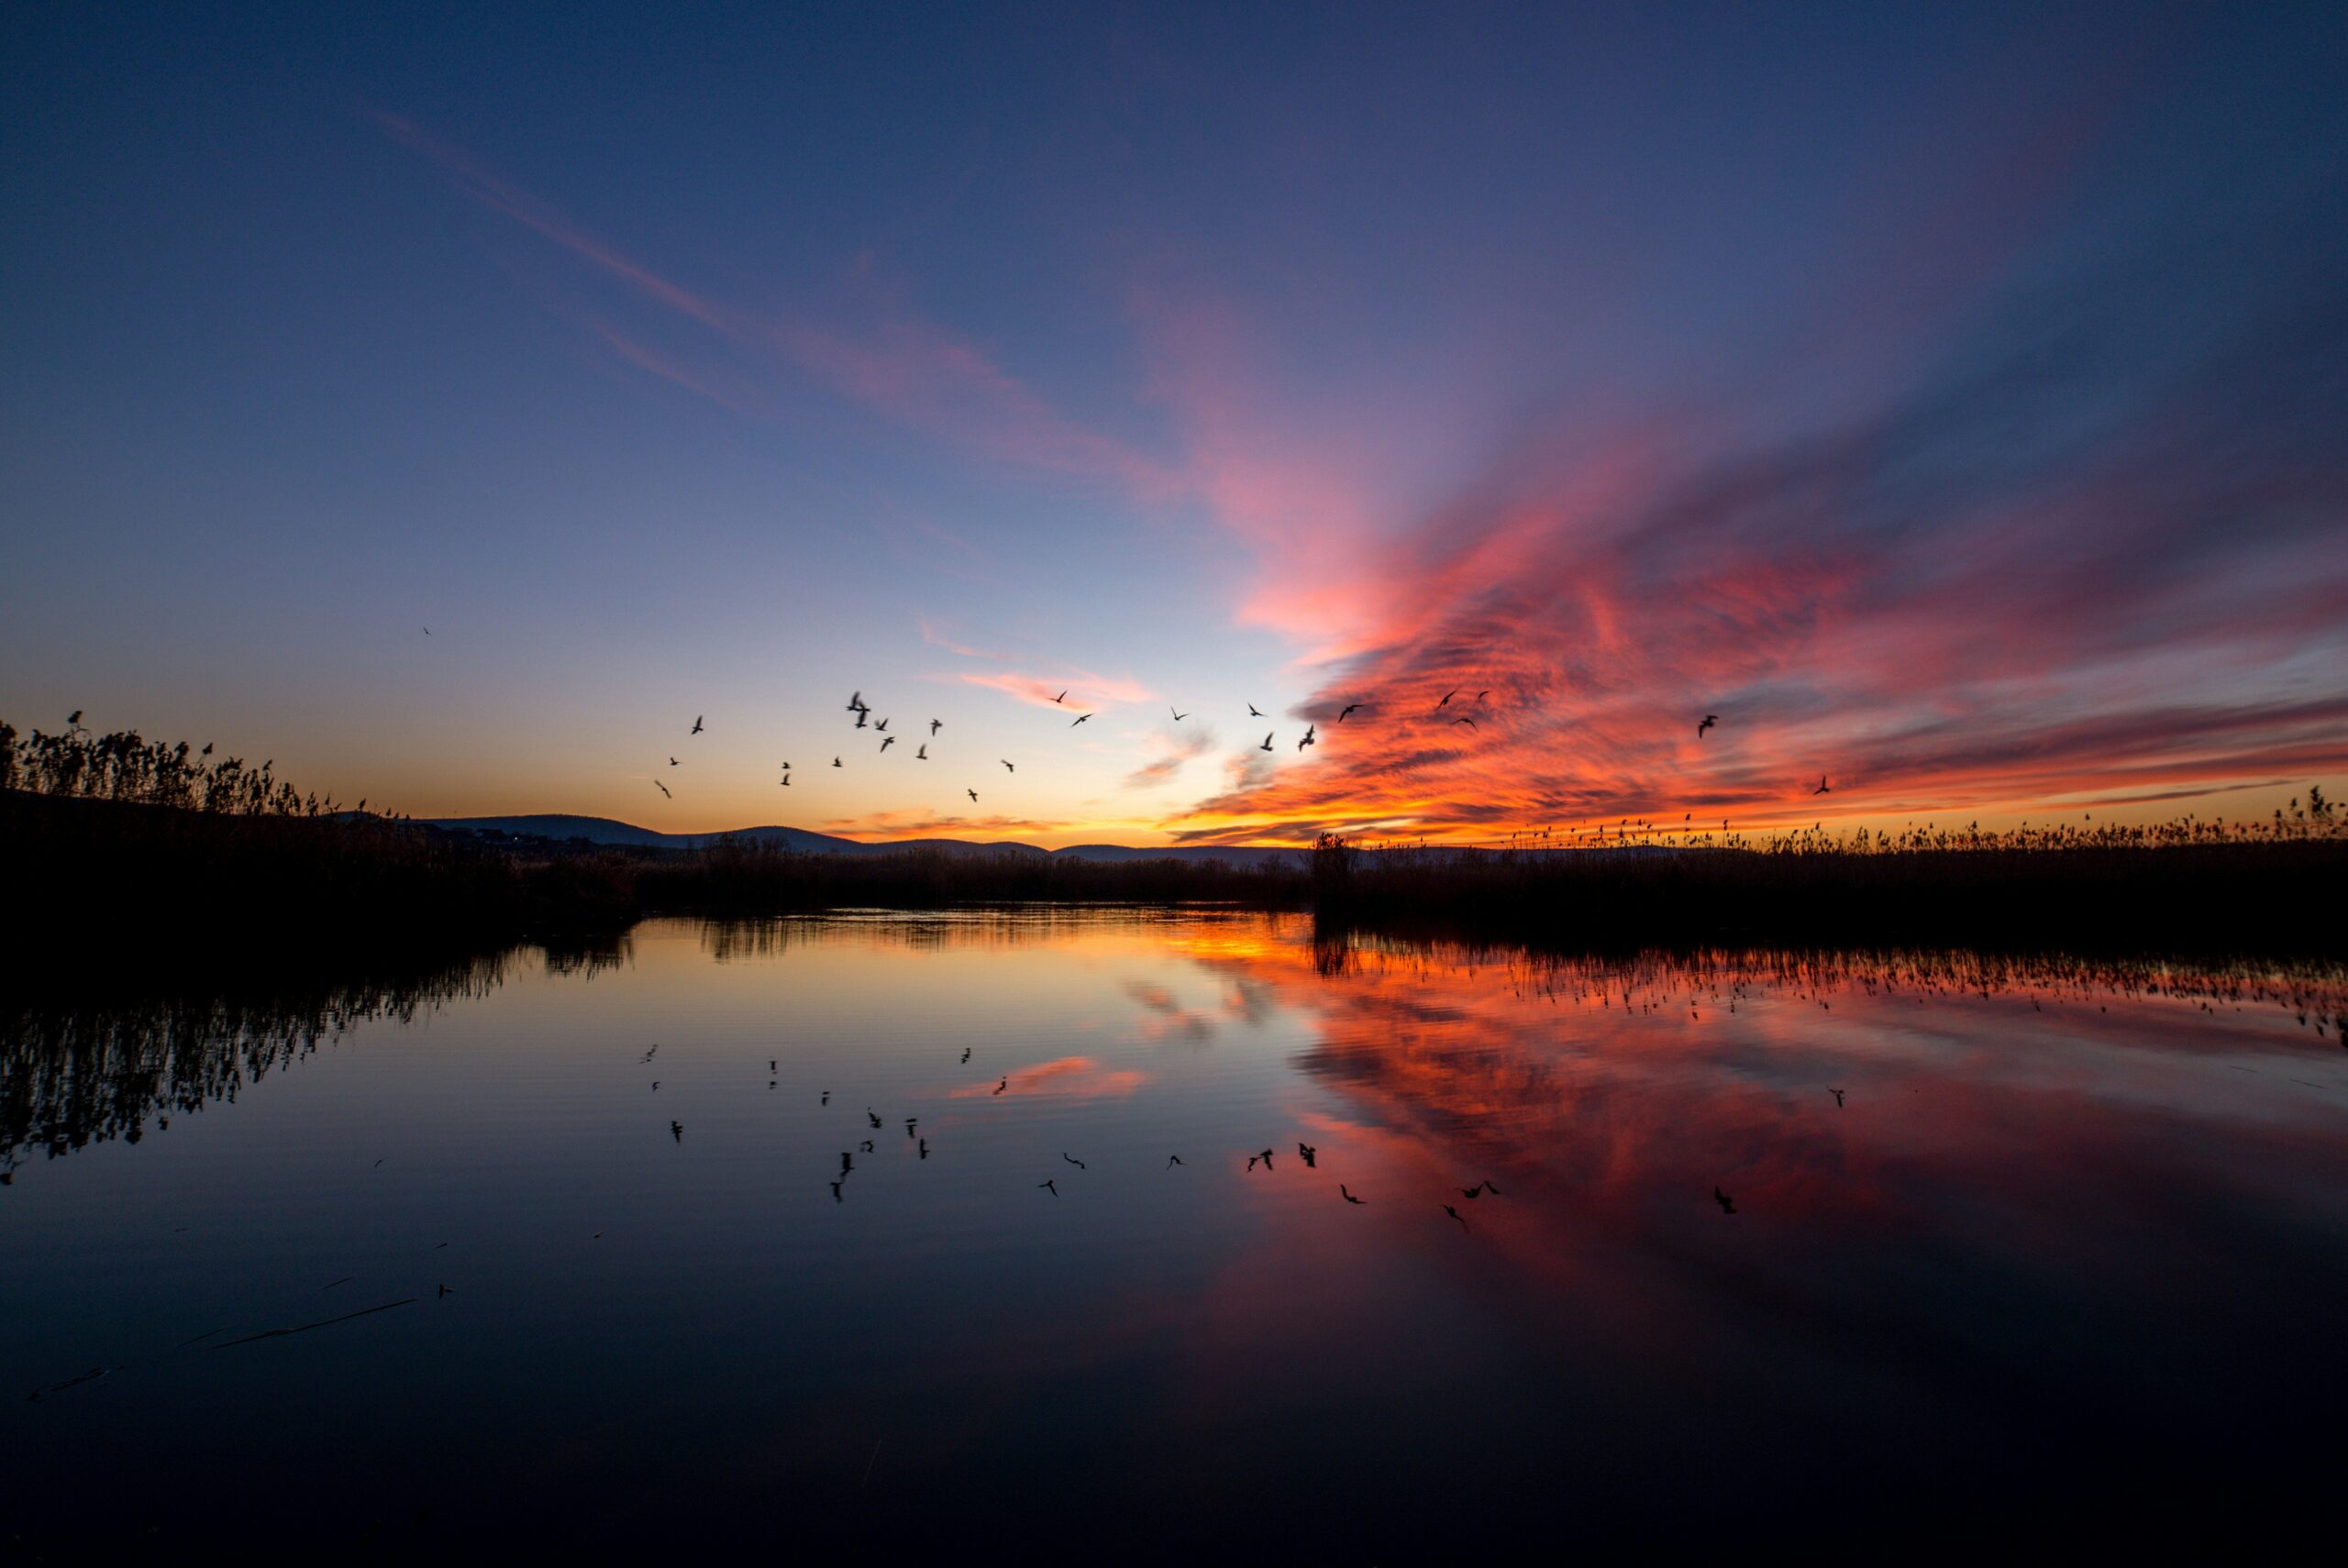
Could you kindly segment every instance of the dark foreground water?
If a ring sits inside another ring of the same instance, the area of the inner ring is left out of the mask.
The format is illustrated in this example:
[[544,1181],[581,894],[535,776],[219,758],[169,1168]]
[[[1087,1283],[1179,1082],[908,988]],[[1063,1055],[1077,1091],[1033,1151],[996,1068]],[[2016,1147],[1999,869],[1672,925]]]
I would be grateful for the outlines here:
[[1294,918],[1024,914],[648,924],[607,955],[516,954],[455,973],[272,999],[31,988],[0,1006],[0,1544],[27,1560],[206,1545],[455,1556],[560,1546],[571,1554],[1394,1561],[1604,1548],[1784,1548],[1842,1556],[2329,1539],[2348,1449],[2348,1055],[2338,1043],[2339,971],[1755,954],[1560,962],[1449,948],[1322,944]]

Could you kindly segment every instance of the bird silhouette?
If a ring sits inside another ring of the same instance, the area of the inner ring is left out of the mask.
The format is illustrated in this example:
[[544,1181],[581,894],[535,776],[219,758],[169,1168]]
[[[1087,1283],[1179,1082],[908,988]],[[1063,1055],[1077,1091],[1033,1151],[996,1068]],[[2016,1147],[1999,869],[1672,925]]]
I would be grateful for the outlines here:
[[830,1091],[822,1091],[820,1103],[825,1106],[828,1105],[830,1095]]
[[1298,1148],[1300,1156],[1309,1168],[1317,1168],[1317,1147],[1299,1142]]
[[432,635],[428,625],[422,628],[424,634],[427,636]]
[[1736,1211],[1732,1197],[1726,1194],[1716,1185],[1714,1190],[1713,1197],[1724,1214],[1733,1215]]
[[1462,1190],[1464,1197],[1472,1200],[1488,1191],[1497,1196],[1499,1192],[1495,1186],[1488,1180],[1479,1183],[1475,1187]]
[[926,754],[925,742],[917,746],[916,760],[927,760]]
[[653,780],[656,786],[665,797],[673,799],[672,794],[665,784],[658,779]]
[[1265,715],[1250,702],[1248,705],[1247,704],[1249,716],[1263,716]]
[[997,1095],[1006,1092],[1008,1085],[1007,1075],[1004,1075],[999,1083],[997,1089],[991,1092]]
[[843,1185],[842,1181],[835,1180],[829,1183],[830,1188],[836,1202],[844,1201],[842,1190]]
[[846,711],[853,712],[860,712],[864,711],[865,706],[859,690],[854,693],[846,706]]
[[1171,1168],[1184,1164],[1178,1155],[1169,1155],[1167,1168]]
[[1474,701],[1479,702],[1483,701],[1488,695],[1490,689],[1486,689],[1478,692]]
[[882,1123],[880,1119],[868,1108],[868,1117],[870,1126],[876,1130],[881,1127]]
[[836,768],[843,767],[843,763],[836,755],[835,760],[832,766]]
[[1846,1090],[1840,1088],[1830,1088],[1829,1091],[1833,1096],[1839,1109],[1844,1107]]
[[924,1136],[918,1143],[918,1153],[920,1158],[925,1160],[929,1152],[927,1146],[926,1140]]
[[1093,715],[1090,712],[1080,715],[1071,722],[1070,727],[1074,727],[1087,722]]
[[855,727],[860,730],[867,727],[869,713],[864,710],[858,710],[858,716]]
[[83,711],[76,709],[71,713],[67,721],[69,727],[79,726]]
[[933,718],[929,723],[930,732],[933,737],[942,726],[942,721]]
[[681,1122],[672,1120],[670,1124],[673,1139],[681,1144]]
[[1364,705],[1357,702],[1345,706],[1338,716],[1337,722],[1342,723],[1354,712],[1358,710]]
[[1706,714],[1700,723],[1697,731],[1700,740],[1707,731],[1717,724],[1718,721],[1717,715],[1711,714]]
[[1056,705],[1063,703],[1065,697],[1069,694],[1068,690],[1064,689],[1063,691],[1057,696],[1052,701]]
[[1268,732],[1259,749],[1266,752],[1270,752],[1274,750],[1273,742],[1273,735]]
[[1826,777],[1822,776],[1817,787],[1812,791],[1813,795],[1817,795],[1831,792],[1830,785]]
[[787,773],[778,781],[781,787],[790,787],[792,783],[792,777]]
[[679,760],[672,756],[669,758],[670,766],[675,767],[680,765]]
[[1462,716],[1453,721],[1455,724],[1463,724],[1474,729],[1479,728],[1472,717]]
[[1056,1182],[1052,1179],[1048,1179],[1043,1183],[1039,1184],[1040,1188],[1051,1191],[1056,1198],[1059,1196],[1057,1191]]
[[875,733],[883,734],[887,732],[890,720],[884,718],[874,724]]
[[1009,760],[1002,759],[998,759],[1002,761],[1002,765],[1005,767],[1007,772],[1016,772],[1013,765]]
[[1082,1169],[1087,1168],[1084,1163],[1068,1154],[1064,1152],[1062,1156],[1064,1161]]
[[1340,1183],[1340,1192],[1345,1201],[1350,1204],[1364,1204],[1366,1200],[1351,1194],[1345,1184]]
[[961,1057],[961,1062],[967,1064],[970,1059],[972,1053],[972,1048],[966,1047]]
[[895,743],[896,736],[883,736],[880,749],[883,753]]
[[1315,737],[1315,726],[1308,725],[1307,734],[1299,741],[1297,748],[1300,752],[1304,748],[1316,744]]
[[1183,722],[1189,715],[1184,714],[1174,709],[1169,704],[1169,711],[1175,722]]
[[1464,1231],[1469,1229],[1468,1222],[1453,1205],[1446,1204],[1442,1205],[1445,1213],[1462,1225]]
[[978,799],[975,790],[965,790],[971,802],[976,803]]
[[1261,1152],[1260,1156],[1268,1171],[1273,1169],[1274,1151],[1268,1148]]
[[703,716],[697,715],[689,734],[697,734],[703,732]]
[[840,1154],[842,1176],[845,1176],[852,1171],[852,1153],[844,1151]]
[[1445,708],[1457,693],[1458,689],[1454,689],[1445,693],[1436,705],[1436,711],[1439,712]]

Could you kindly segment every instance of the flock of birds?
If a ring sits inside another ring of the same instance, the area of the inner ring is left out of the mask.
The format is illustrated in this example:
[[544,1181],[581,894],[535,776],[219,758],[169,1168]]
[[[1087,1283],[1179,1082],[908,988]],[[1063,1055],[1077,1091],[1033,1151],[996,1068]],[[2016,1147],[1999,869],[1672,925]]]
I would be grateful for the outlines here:
[[[889,731],[892,720],[885,716],[876,719],[860,689],[852,693],[844,709],[855,718],[854,728],[879,737],[878,754],[885,755],[901,738]],[[1450,713],[1451,705],[1466,688],[1455,688],[1444,693],[1430,711],[1432,715],[1449,715],[1451,724],[1479,730],[1474,713]],[[917,761],[930,761],[929,747],[946,723],[934,716],[927,721],[928,738],[920,742],[912,758]],[[1318,744],[1317,722],[1308,722],[1306,731],[1294,744],[1299,754]],[[1358,700],[1343,705],[1334,722],[1340,724],[1372,704]],[[1721,722],[1717,713],[1704,713],[1695,729],[1699,741]],[[1277,754],[1278,730],[1268,731],[1256,751]],[[790,788],[793,781],[792,763],[785,759],[781,765],[780,787]],[[1463,705],[1481,709],[1491,694],[1491,688],[1479,690]],[[1068,727],[1082,726],[1097,715],[1093,711],[1078,712]],[[1169,714],[1176,723],[1187,722],[1196,715],[1168,704]],[[1071,690],[1064,689],[1049,700],[1054,706],[1064,708]],[[705,715],[695,715],[689,734],[703,734]],[[1831,793],[1829,779],[1822,776],[1811,795]],[[974,785],[964,784],[964,792],[970,803],[979,803],[980,796]],[[665,798],[674,798],[667,784],[656,777],[652,781]],[[1268,716],[1250,701],[1245,705],[1251,719]],[[836,754],[830,766],[837,770],[846,768],[845,754]],[[1016,774],[1016,766],[1008,758],[997,758],[1007,773]],[[677,756],[670,755],[668,764],[671,768],[682,766]]]

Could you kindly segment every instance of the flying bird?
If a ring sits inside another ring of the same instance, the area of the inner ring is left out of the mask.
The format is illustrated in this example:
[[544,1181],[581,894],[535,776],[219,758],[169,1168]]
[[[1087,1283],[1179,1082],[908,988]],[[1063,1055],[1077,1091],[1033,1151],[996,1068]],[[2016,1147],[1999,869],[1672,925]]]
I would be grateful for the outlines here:
[[1308,731],[1305,736],[1299,741],[1297,749],[1301,752],[1303,748],[1316,744],[1315,737],[1315,726],[1308,725]]
[[857,710],[858,715],[856,728],[862,729],[867,727],[869,714],[868,711],[860,709]]
[[779,782],[781,787],[790,787],[792,783],[792,777],[787,773],[782,776]]
[[658,779],[652,781],[664,796],[672,799],[674,798],[667,786]]
[[1831,792],[1830,785],[1826,777],[1822,776],[1817,787],[1812,790],[1813,796]]
[[1732,1198],[1716,1186],[1713,1196],[1724,1214],[1733,1215],[1736,1211]]
[[671,756],[669,760],[670,767],[680,766],[678,759]]
[[1309,1145],[1300,1142],[1298,1146],[1300,1157],[1303,1160],[1308,1168],[1316,1168],[1317,1159],[1317,1146]]
[[1071,722],[1070,728],[1087,722],[1093,715],[1090,712],[1080,715]]
[[961,1057],[961,1062],[967,1064],[972,1054],[972,1048],[966,1047]]
[[1485,689],[1477,694],[1475,701],[1479,702],[1483,701],[1488,695],[1490,689]]
[[697,715],[689,734],[697,734],[703,732],[703,715]]
[[1830,1088],[1829,1092],[1833,1095],[1839,1109],[1844,1107],[1844,1098],[1846,1091],[1841,1088]]
[[1458,689],[1454,689],[1445,693],[1436,705],[1436,711],[1440,712],[1451,701],[1457,692]]
[[837,768],[843,767],[843,763],[836,755],[835,760],[832,766]]
[[917,747],[916,760],[927,760],[926,754],[925,742]]
[[1364,705],[1357,702],[1349,704],[1343,708],[1336,722],[1343,723],[1349,714]]
[[1714,714],[1706,714],[1700,723],[1697,731],[1700,740],[1709,729],[1716,726],[1719,718]]
[[929,727],[933,737],[942,726],[942,722],[934,718],[929,723]]
[[1474,729],[1479,728],[1472,717],[1462,716],[1454,720],[1455,724],[1463,724]]
[[1250,716],[1264,716],[1260,711],[1255,708],[1250,702],[1247,706]]
[[1340,1191],[1344,1200],[1350,1204],[1364,1204],[1366,1200],[1351,1194],[1345,1184],[1340,1183]]
[[1059,1196],[1057,1191],[1055,1181],[1048,1178],[1046,1182],[1039,1184],[1040,1188],[1051,1191],[1056,1198]]
[[1445,1213],[1461,1224],[1464,1230],[1469,1229],[1468,1224],[1453,1205],[1445,1204],[1442,1206]]
[[883,753],[895,743],[896,736],[883,736],[880,749]]
[[1169,1155],[1167,1169],[1184,1165],[1178,1155]]
[[966,791],[971,802],[976,803],[978,799],[975,790],[968,790]]
[[1064,1152],[1062,1156],[1064,1161],[1082,1169],[1088,1168],[1082,1161],[1074,1158]]
[[859,690],[853,694],[846,707],[846,711],[856,712],[863,712],[865,706]]
[[1259,749],[1266,752],[1270,752],[1274,750],[1273,744],[1273,735],[1268,732]]
[[1064,689],[1062,692],[1056,696],[1052,701],[1057,705],[1063,703],[1065,698],[1068,694],[1068,690]]
[[1175,722],[1181,722],[1187,719],[1188,715],[1183,714],[1169,705],[1169,711]]
[[883,734],[887,732],[890,721],[884,717],[873,726],[876,732]]
[[1002,765],[1005,767],[1007,772],[1016,772],[1013,765],[1009,760],[998,759],[1002,761]]

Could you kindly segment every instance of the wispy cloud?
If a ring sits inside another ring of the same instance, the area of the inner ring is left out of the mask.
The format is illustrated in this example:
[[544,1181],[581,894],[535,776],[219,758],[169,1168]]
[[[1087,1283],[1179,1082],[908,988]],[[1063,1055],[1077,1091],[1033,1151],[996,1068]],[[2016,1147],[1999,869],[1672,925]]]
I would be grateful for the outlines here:
[[1025,703],[1069,712],[1095,711],[1115,705],[1156,701],[1158,694],[1129,678],[1102,676],[1088,671],[1075,670],[1047,679],[1009,672],[961,672],[959,679],[967,684],[1001,691]]
[[1124,783],[1127,789],[1150,789],[1169,782],[1187,764],[1212,750],[1217,740],[1212,727],[1195,723],[1177,734],[1152,734],[1145,738],[1144,745],[1148,760],[1127,776]]

